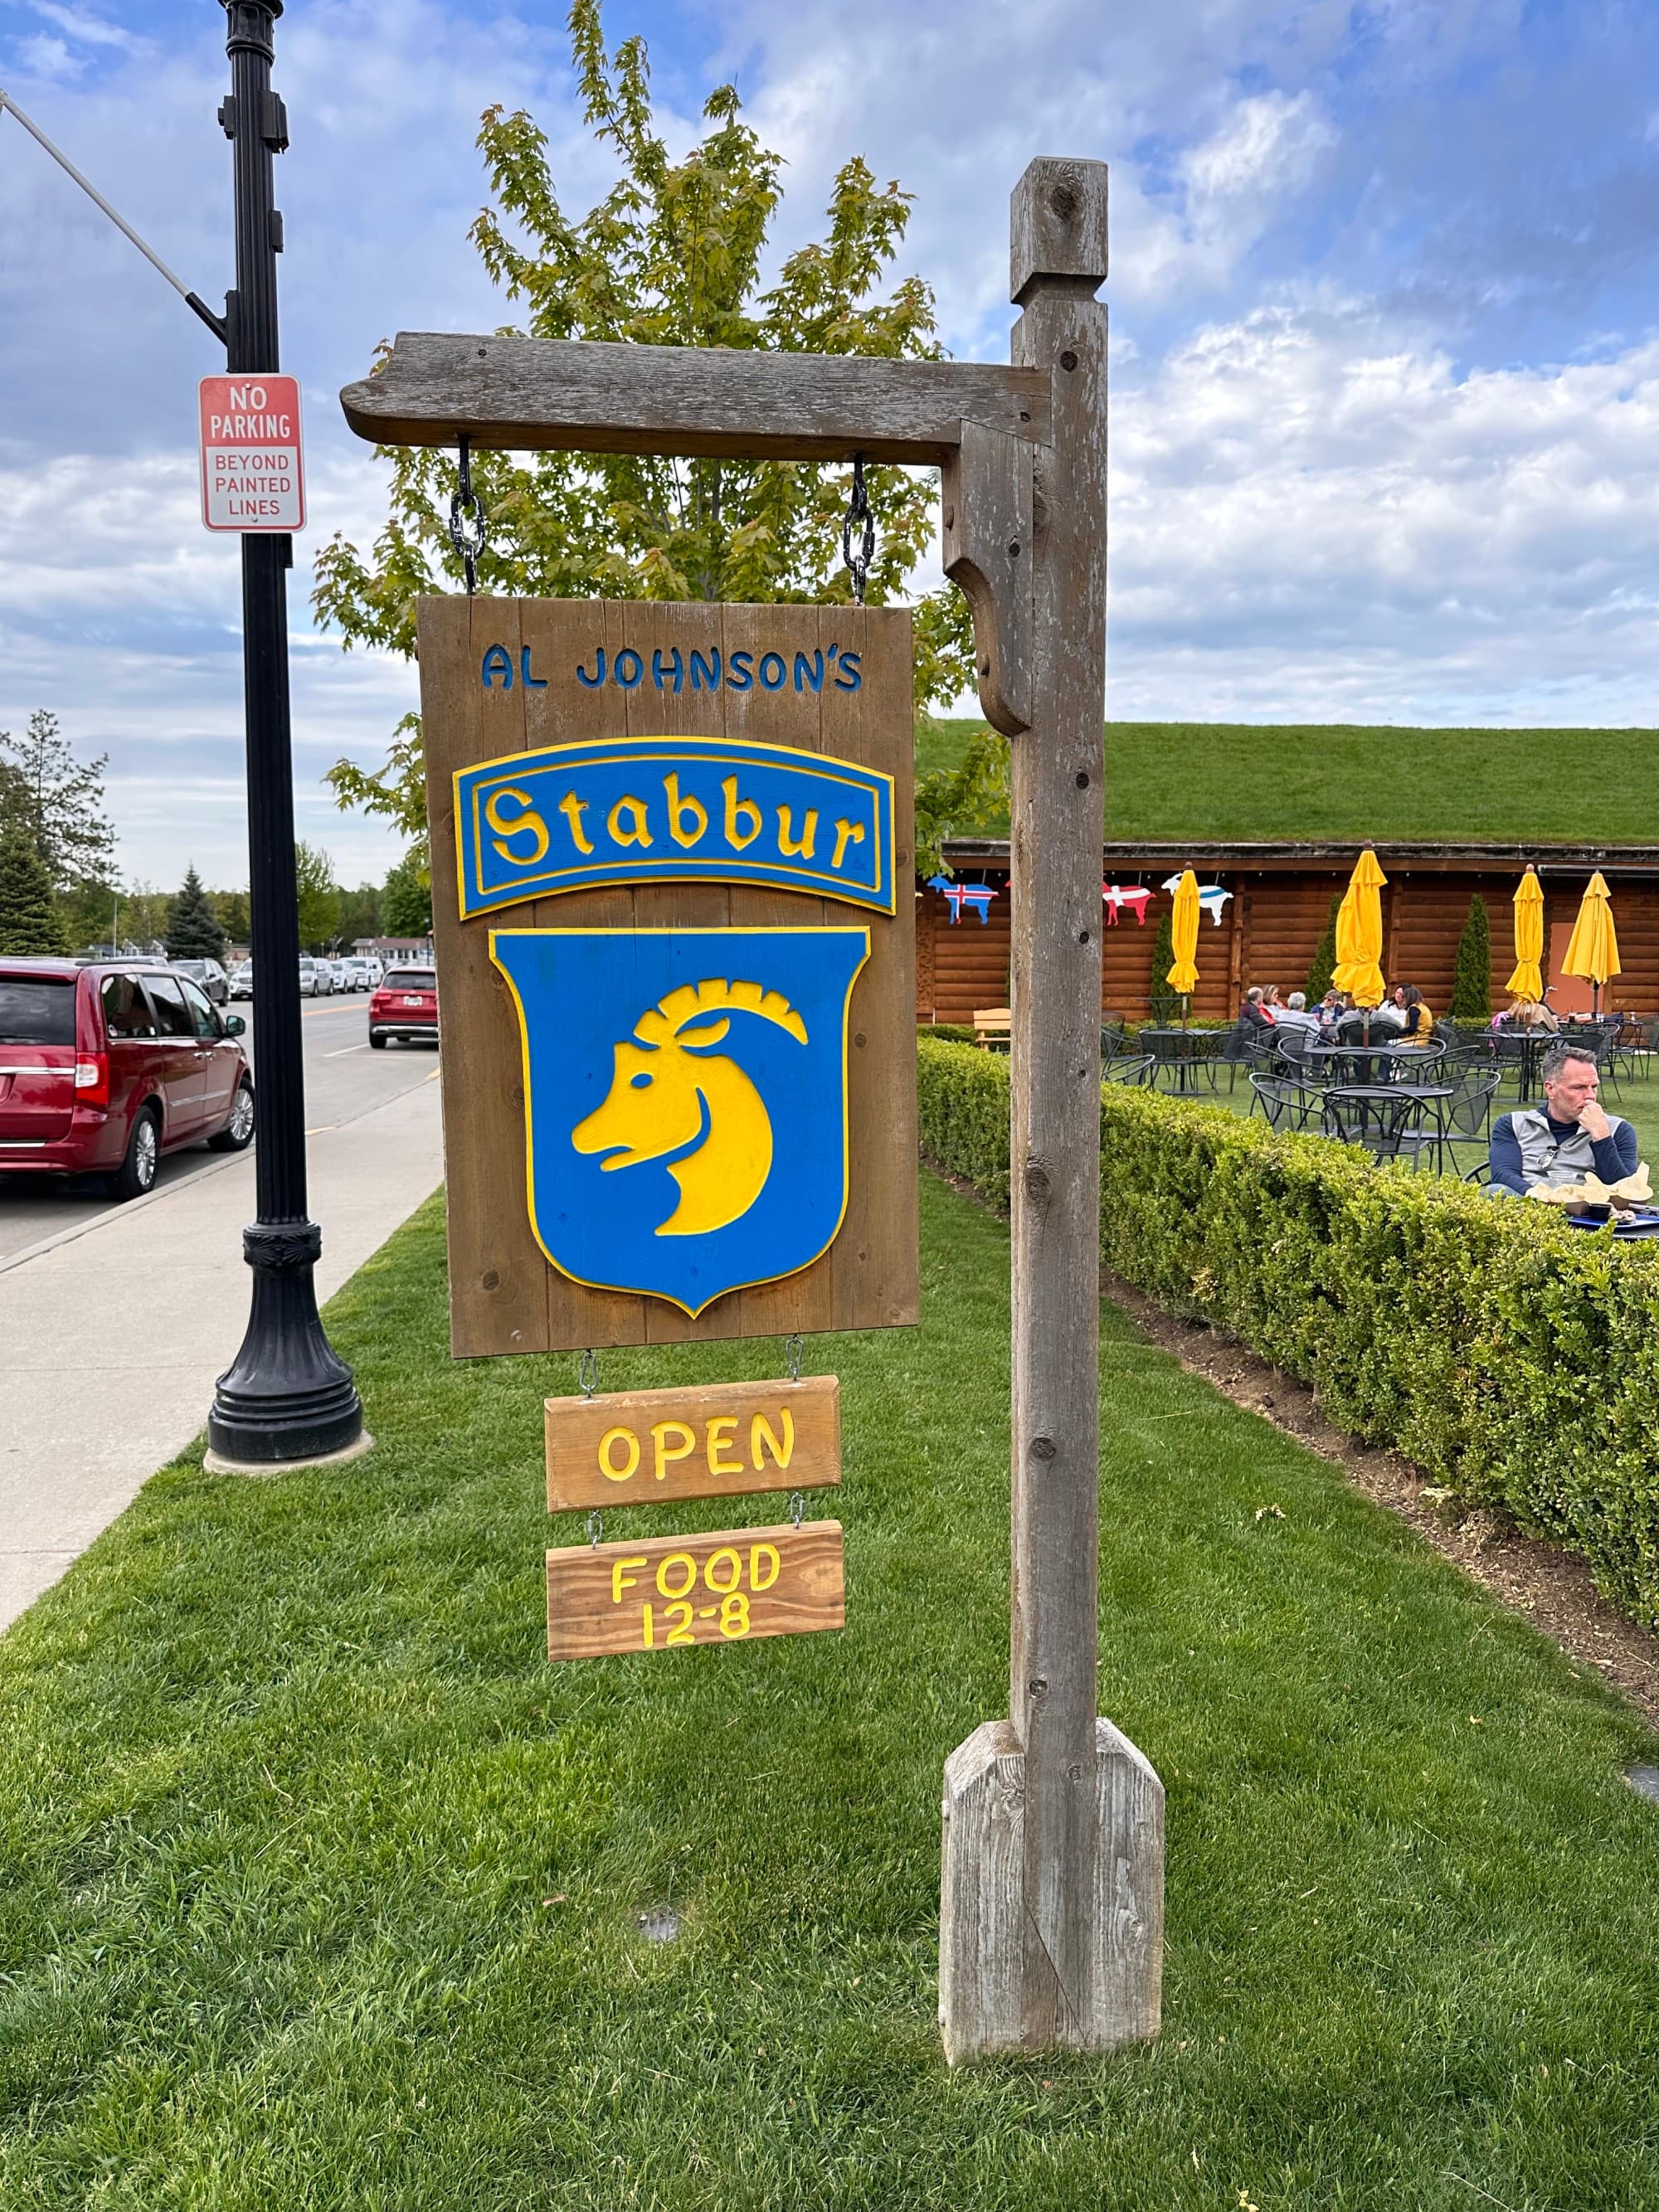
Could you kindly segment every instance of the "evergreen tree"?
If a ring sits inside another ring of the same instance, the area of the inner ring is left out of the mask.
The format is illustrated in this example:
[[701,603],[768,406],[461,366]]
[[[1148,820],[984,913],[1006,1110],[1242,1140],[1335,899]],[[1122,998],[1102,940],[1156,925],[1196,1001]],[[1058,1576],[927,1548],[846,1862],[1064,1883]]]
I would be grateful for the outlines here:
[[20,811],[29,828],[33,843],[56,890],[89,882],[101,886],[113,882],[114,832],[105,813],[101,775],[108,757],[101,755],[89,763],[78,763],[60,732],[57,716],[43,708],[32,714],[21,738],[0,730],[0,761],[9,771],[0,781],[0,806],[8,820]]
[[188,869],[182,888],[168,905],[164,940],[169,960],[210,958],[222,961],[226,945],[225,934],[192,865]]
[[1333,971],[1336,963],[1336,933],[1342,894],[1339,892],[1333,895],[1326,928],[1315,949],[1305,987],[1307,1003],[1310,1009],[1317,1005],[1332,988]]
[[1489,915],[1484,898],[1477,893],[1472,897],[1468,918],[1457,948],[1452,996],[1448,1012],[1452,1019],[1474,1023],[1487,1021],[1491,1014],[1491,954]]
[[1162,1026],[1170,1024],[1180,1013],[1181,998],[1165,979],[1175,960],[1172,925],[1173,905],[1160,915],[1152,950],[1149,1000],[1152,1024]]
[[50,873],[24,822],[15,817],[0,827],[0,955],[62,955],[69,950],[56,908]]

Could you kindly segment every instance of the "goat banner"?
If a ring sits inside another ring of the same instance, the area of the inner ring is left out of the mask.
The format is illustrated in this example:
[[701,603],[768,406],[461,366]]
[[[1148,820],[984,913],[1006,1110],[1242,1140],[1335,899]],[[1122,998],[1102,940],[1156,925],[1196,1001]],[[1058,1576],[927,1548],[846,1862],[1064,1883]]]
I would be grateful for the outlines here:
[[907,611],[441,598],[420,602],[418,631],[441,1024],[453,1350],[461,1356],[912,1323],[917,1305],[911,641]]

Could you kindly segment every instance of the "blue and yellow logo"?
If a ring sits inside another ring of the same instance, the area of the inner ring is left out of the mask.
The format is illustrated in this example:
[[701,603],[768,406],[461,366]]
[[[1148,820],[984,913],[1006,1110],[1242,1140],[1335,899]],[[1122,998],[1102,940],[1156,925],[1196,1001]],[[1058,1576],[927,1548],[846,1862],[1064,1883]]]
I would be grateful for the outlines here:
[[854,763],[770,744],[689,738],[647,737],[580,742],[515,755],[461,769],[454,777],[459,908],[463,919],[525,900],[617,883],[727,882],[833,898],[890,915],[895,911],[892,778]]
[[848,1020],[853,984],[870,954],[867,928],[721,928],[714,930],[492,931],[490,957],[509,981],[519,1012],[524,1058],[530,1217],[540,1246],[555,1268],[588,1286],[663,1297],[694,1316],[720,1296],[795,1273],[819,1258],[840,1230],[848,1195],[847,1080]]

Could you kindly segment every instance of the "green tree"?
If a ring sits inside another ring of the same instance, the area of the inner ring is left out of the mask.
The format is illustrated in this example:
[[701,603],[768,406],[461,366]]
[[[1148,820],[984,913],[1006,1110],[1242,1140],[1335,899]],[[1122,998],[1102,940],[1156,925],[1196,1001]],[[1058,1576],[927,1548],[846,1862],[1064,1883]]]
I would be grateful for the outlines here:
[[247,945],[251,939],[251,908],[249,893],[240,890],[214,890],[207,895],[215,915],[227,939],[232,944]]
[[1307,1002],[1310,1008],[1317,1005],[1332,988],[1333,973],[1336,962],[1336,928],[1342,893],[1333,894],[1326,927],[1315,949],[1305,986]]
[[55,905],[51,876],[25,821],[15,817],[0,825],[0,954],[43,955],[64,954],[69,948]]
[[337,926],[341,941],[348,947],[357,940],[380,934],[382,895],[380,886],[365,881],[354,890],[343,890]]
[[1173,905],[1160,915],[1153,944],[1149,997],[1151,1018],[1155,1024],[1164,1025],[1172,1022],[1180,1012],[1181,999],[1166,980],[1175,959],[1172,925]]
[[1489,915],[1484,898],[1477,893],[1472,896],[1468,918],[1458,945],[1451,1000],[1448,1012],[1451,1018],[1472,1023],[1486,1021],[1491,1016],[1491,951]]
[[171,960],[208,958],[222,960],[226,943],[225,933],[192,866],[189,866],[181,889],[168,905],[164,936],[167,956]]
[[302,950],[308,952],[325,951],[334,941],[337,930],[341,894],[335,879],[331,859],[325,851],[303,842],[295,842],[295,856],[300,943]]
[[[514,336],[924,359],[939,357],[932,289],[913,275],[884,288],[908,220],[908,197],[893,182],[880,189],[861,157],[844,161],[832,186],[826,236],[787,254],[769,283],[764,270],[783,163],[742,119],[735,88],[723,84],[704,101],[704,136],[677,161],[653,127],[646,46],[634,36],[606,56],[599,0],[573,0],[568,25],[586,122],[622,171],[610,193],[579,220],[565,213],[549,168],[546,137],[525,111],[486,110],[478,137],[493,196],[469,234],[490,276],[525,313]],[[840,529],[851,477],[844,468],[706,458],[486,452],[473,455],[473,482],[489,521],[491,541],[478,565],[482,588],[507,595],[846,604],[851,586],[841,564]],[[367,556],[337,535],[317,559],[314,610],[345,641],[412,655],[416,599],[459,584],[464,571],[446,531],[457,465],[438,448],[380,449],[392,469],[389,521]],[[866,472],[878,538],[866,596],[873,605],[901,598],[933,535],[933,473],[882,465]],[[419,716],[398,723],[385,764],[373,772],[343,759],[329,775],[338,801],[391,817],[411,842],[426,836]],[[966,602],[948,585],[916,607],[918,702],[953,699],[972,688],[974,664]]]
[[388,873],[381,895],[381,921],[386,934],[393,937],[416,937],[428,935],[431,927],[431,895],[428,878],[417,853],[412,851]]
[[57,716],[43,708],[32,714],[22,738],[0,730],[0,758],[9,771],[0,789],[0,808],[8,816],[21,811],[55,890],[83,884],[113,885],[114,833],[105,812],[102,776],[108,756],[100,756],[88,764],[78,762],[62,736]]

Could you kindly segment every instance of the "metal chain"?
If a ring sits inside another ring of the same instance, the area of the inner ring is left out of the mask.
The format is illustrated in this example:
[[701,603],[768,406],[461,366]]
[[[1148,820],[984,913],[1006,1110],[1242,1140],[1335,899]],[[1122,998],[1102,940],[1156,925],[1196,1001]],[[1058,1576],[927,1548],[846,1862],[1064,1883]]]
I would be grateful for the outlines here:
[[791,1494],[788,1504],[788,1510],[792,1526],[797,1529],[800,1528],[804,1514],[805,1503],[803,1492],[797,1491]]
[[595,1510],[587,1516],[586,1525],[586,1530],[591,1547],[597,1548],[602,1535],[602,1515]]
[[489,527],[483,505],[471,483],[469,438],[464,434],[459,438],[459,483],[451,501],[447,528],[452,544],[463,561],[467,595],[474,595],[477,584],[477,562],[489,543]]
[[801,1380],[804,1340],[798,1331],[789,1335],[786,1340],[785,1349],[787,1377],[791,1383]]
[[[865,605],[866,577],[875,553],[876,539],[874,522],[867,495],[863,471],[863,454],[858,453],[854,456],[852,491],[842,526],[842,539],[843,560],[852,579],[855,604]],[[861,535],[854,551],[854,529],[861,525]]]
[[583,1351],[579,1357],[578,1376],[579,1385],[585,1398],[591,1400],[596,1395],[599,1385],[599,1370],[596,1352],[590,1348]]

